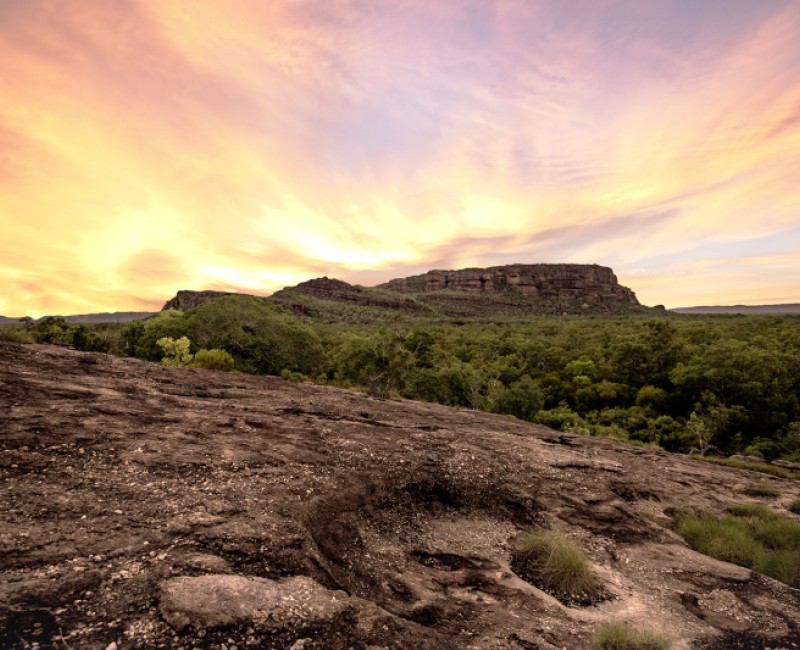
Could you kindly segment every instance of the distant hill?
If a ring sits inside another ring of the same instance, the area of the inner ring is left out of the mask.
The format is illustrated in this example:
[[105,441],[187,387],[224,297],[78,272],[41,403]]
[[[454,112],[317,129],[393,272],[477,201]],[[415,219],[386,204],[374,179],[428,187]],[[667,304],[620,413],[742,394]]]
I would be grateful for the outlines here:
[[800,314],[800,303],[791,303],[787,304],[763,305],[704,306],[700,306],[670,309],[669,311],[685,314],[740,314],[744,315],[773,314]]
[[32,321],[32,319],[25,317],[10,317],[0,316],[0,327],[8,327],[21,326],[27,323]]
[[[63,318],[66,322],[80,324],[123,323],[144,319],[158,312],[112,312],[110,313],[103,313],[61,316],[52,316],[56,318]],[[33,319],[29,317],[12,318],[0,316],[0,326],[4,327],[15,326],[21,326],[26,324],[38,322],[51,316],[45,316],[38,319]]]

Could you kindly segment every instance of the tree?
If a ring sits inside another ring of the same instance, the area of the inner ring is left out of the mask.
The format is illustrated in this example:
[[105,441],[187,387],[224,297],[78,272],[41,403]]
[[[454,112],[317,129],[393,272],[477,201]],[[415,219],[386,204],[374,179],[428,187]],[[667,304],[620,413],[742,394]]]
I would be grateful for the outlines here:
[[525,375],[507,387],[501,388],[495,398],[492,410],[499,413],[507,413],[523,420],[532,421],[544,405],[544,393],[535,381],[529,375]]
[[703,457],[711,447],[711,441],[713,438],[714,432],[707,422],[693,410],[685,427],[690,435],[691,439],[695,445],[691,451],[696,451]]
[[196,346],[201,348],[226,350],[234,359],[237,369],[247,372],[278,375],[284,370],[314,377],[321,371],[325,360],[323,348],[317,334],[290,312],[256,297],[231,294],[209,301],[187,312],[187,333]]

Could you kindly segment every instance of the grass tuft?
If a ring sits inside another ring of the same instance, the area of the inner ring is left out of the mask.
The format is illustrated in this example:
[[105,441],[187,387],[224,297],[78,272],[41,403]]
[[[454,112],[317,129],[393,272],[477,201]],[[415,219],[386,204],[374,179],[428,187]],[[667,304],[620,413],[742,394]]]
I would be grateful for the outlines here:
[[778,518],[781,516],[766,505],[759,503],[741,503],[732,505],[727,508],[727,512],[737,517],[758,519],[766,521]]
[[624,623],[616,622],[601,625],[594,636],[593,649],[598,650],[669,650],[670,644],[667,638],[657,633],[633,628]]
[[787,509],[791,512],[796,514],[800,514],[800,498],[793,500],[787,507]]
[[549,531],[542,530],[529,533],[521,538],[515,550],[513,566],[515,571],[522,577],[566,603],[588,604],[596,601],[602,597],[603,590],[600,582],[593,572],[588,556],[578,545],[566,536]]
[[676,530],[692,548],[707,555],[753,569],[796,588],[800,587],[800,524],[793,520],[761,504],[748,503],[732,505],[724,516],[718,517],[708,514],[680,513],[675,515]]
[[763,484],[752,484],[747,486],[742,490],[742,494],[755,497],[772,498],[776,498],[780,496],[780,493],[773,487]]

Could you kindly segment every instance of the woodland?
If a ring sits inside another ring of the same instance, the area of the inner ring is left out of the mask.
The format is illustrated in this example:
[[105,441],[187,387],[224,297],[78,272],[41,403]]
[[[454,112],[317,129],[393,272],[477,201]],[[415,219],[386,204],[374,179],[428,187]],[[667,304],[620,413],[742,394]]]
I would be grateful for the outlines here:
[[222,296],[187,311],[165,310],[148,319],[125,324],[74,325],[57,318],[44,319],[21,330],[3,330],[3,338],[58,344],[177,365],[281,376],[287,379],[357,389],[379,397],[399,397],[503,414],[569,432],[661,447],[667,451],[725,456],[738,453],[771,459],[800,460],[800,316],[703,316],[653,312],[633,314],[464,317],[444,319],[386,309],[337,304],[333,311],[320,303],[308,316],[252,296]]

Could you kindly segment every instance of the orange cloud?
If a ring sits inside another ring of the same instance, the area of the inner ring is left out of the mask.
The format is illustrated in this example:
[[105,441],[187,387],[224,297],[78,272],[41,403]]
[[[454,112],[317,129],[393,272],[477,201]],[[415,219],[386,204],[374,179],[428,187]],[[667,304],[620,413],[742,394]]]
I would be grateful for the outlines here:
[[[595,262],[612,265],[645,303],[727,302],[768,295],[800,301],[794,274],[784,264],[799,245],[800,107],[800,7],[790,2],[720,4],[718,14],[616,0],[608,3],[440,2],[367,3],[291,1],[141,0],[127,3],[11,3],[0,7],[0,246],[1,314],[129,310],[132,301],[157,308],[179,288],[224,288],[266,293],[320,274],[373,282],[427,268],[527,261]],[[688,282],[687,270],[705,265],[708,273]]]

